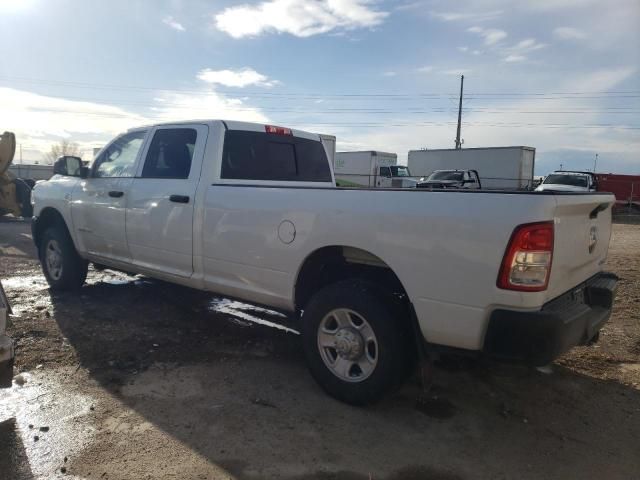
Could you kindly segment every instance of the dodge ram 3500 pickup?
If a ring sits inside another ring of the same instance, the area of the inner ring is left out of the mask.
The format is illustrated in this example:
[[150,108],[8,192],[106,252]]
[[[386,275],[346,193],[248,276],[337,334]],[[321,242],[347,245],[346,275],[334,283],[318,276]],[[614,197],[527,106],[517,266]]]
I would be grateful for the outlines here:
[[520,192],[336,188],[326,136],[276,126],[217,120],[174,123],[135,128],[115,138],[97,156],[91,167],[84,167],[76,157],[61,158],[55,165],[56,175],[34,188],[33,236],[50,289],[76,289],[84,283],[89,262],[221,294],[291,313],[299,321],[307,362],[312,375],[331,396],[356,405],[374,401],[402,381],[418,353],[449,347],[537,365],[546,364],[571,347],[592,341],[611,313],[617,278],[603,271],[611,232],[612,195],[596,193]]

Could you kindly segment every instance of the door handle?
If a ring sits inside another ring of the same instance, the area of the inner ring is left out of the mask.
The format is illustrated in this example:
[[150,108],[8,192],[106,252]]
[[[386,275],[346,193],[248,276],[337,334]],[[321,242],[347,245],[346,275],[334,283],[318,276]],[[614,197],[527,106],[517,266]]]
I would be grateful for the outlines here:
[[109,191],[108,194],[111,197],[115,198],[119,198],[123,196],[124,194],[124,192],[120,191]]
[[181,195],[170,195],[169,199],[171,202],[180,203],[189,203],[190,198],[189,196]]

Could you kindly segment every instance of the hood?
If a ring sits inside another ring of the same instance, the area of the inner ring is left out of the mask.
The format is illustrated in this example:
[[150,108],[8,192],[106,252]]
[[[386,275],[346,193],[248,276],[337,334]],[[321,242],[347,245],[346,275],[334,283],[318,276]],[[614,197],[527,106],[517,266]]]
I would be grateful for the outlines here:
[[547,191],[570,192],[585,192],[590,190],[586,187],[582,187],[562,184],[561,184],[540,184],[534,191]]

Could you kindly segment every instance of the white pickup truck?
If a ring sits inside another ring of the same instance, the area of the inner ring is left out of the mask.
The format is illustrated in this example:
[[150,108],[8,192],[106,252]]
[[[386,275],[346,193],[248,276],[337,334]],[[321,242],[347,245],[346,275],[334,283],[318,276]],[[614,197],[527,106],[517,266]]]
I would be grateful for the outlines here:
[[89,169],[71,156],[56,163],[56,176],[34,188],[33,235],[46,277],[52,289],[78,289],[85,281],[88,261],[288,311],[299,321],[309,369],[320,385],[334,397],[356,405],[374,401],[403,380],[416,356],[441,349],[480,353],[541,366],[573,346],[593,340],[610,315],[617,281],[616,276],[602,272],[610,240],[613,194],[337,188],[321,135],[275,126],[218,120],[156,125],[129,130],[105,146]]

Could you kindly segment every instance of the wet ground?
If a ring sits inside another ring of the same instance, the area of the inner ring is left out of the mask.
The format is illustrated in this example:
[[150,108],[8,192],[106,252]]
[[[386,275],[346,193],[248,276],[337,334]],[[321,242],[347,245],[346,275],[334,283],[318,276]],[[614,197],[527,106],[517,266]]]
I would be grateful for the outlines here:
[[17,342],[17,380],[12,389],[0,390],[0,479],[64,478],[105,479],[173,478],[254,479],[343,479],[347,480],[565,478],[629,479],[640,477],[640,225],[616,225],[608,267],[623,277],[614,315],[596,346],[577,348],[556,362],[547,373],[468,360],[447,359],[436,368],[433,390],[424,398],[416,377],[379,404],[368,408],[352,408],[325,396],[306,371],[295,325],[278,313],[140,277],[132,277],[109,271],[90,271],[87,285],[77,294],[50,294],[36,260],[27,223],[0,218],[0,276],[15,311],[9,331]]

